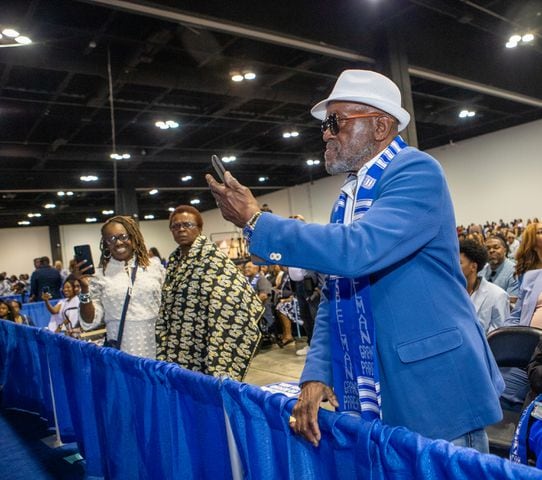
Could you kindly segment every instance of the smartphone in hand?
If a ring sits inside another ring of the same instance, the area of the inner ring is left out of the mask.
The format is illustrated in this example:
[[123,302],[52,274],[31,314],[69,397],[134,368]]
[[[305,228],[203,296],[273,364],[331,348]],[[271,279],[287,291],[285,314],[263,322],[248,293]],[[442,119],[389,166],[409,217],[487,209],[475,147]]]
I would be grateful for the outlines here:
[[79,268],[81,269],[87,266],[92,265],[92,267],[82,273],[85,275],[94,275],[95,271],[90,245],[86,244],[84,245],[80,245],[74,246],[74,250],[75,260],[79,263],[85,260],[85,263]]
[[222,162],[217,155],[213,155],[211,156],[212,164],[217,174],[222,182],[224,182],[224,175],[226,170]]

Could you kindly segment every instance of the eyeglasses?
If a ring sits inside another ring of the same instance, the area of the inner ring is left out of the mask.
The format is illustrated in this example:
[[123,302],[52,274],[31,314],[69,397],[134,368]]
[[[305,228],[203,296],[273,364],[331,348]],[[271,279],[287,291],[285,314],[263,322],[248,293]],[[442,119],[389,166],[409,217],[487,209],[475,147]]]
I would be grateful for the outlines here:
[[177,231],[181,229],[192,229],[198,227],[198,225],[194,223],[190,222],[177,222],[170,225],[170,230],[173,231]]
[[337,135],[340,130],[340,122],[360,118],[377,117],[382,115],[381,113],[373,112],[371,113],[361,114],[344,117],[338,117],[337,113],[333,113],[326,117],[324,121],[321,124],[321,132],[325,133],[328,128],[332,135]]
[[128,234],[124,233],[123,234],[115,235],[110,236],[106,238],[104,238],[105,243],[109,245],[113,245],[117,243],[117,241],[126,242],[130,240],[130,236]]

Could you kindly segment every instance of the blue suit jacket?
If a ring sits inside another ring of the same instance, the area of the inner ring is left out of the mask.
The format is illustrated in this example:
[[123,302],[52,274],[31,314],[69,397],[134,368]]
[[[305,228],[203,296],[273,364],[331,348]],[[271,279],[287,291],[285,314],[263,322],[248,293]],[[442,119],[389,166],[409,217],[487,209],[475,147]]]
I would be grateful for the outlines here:
[[[452,203],[441,167],[431,156],[409,147],[398,154],[384,172],[376,188],[375,202],[362,219],[350,225],[332,224],[327,225],[307,224],[265,213],[258,220],[250,245],[250,252],[268,261],[348,277],[369,276],[381,383],[383,420],[389,425],[402,425],[431,438],[455,439],[465,433],[499,421],[502,415],[498,398],[504,385],[466,290],[464,278],[460,270],[457,238]],[[332,386],[330,327],[327,300],[323,294],[314,333],[301,382],[316,380]]]

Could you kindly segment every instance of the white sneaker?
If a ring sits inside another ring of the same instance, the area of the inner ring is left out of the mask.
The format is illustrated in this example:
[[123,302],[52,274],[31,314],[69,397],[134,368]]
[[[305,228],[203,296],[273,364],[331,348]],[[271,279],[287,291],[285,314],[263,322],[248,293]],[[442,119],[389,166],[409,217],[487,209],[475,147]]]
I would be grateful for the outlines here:
[[296,355],[299,356],[306,356],[308,353],[310,349],[310,348],[308,345],[303,348],[299,350],[296,351]]

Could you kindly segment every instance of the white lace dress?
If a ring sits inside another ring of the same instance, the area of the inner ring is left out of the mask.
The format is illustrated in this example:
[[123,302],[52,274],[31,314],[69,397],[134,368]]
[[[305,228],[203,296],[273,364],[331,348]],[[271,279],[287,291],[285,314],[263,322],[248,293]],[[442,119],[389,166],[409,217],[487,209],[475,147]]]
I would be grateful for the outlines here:
[[[165,274],[165,270],[161,264],[153,262],[146,268],[138,267],[137,273],[125,321],[121,350],[131,354],[152,359],[156,358],[155,326],[161,302],[161,289]],[[105,270],[105,275],[102,269],[97,269],[96,274],[90,281],[90,292],[95,311],[95,316],[92,322],[87,323],[80,319],[81,326],[85,331],[95,328],[103,322],[106,326],[108,339],[117,339],[122,311],[127,291],[131,283],[131,273],[134,266],[134,259],[129,260],[128,269],[124,263],[111,258]]]

